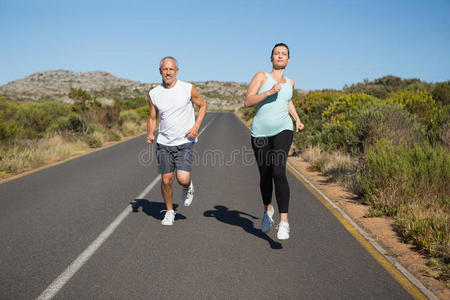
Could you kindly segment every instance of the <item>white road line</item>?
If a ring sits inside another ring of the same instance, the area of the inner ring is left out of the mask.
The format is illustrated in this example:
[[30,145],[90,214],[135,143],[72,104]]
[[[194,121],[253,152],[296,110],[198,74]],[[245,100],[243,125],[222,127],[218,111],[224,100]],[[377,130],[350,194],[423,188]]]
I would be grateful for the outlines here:
[[198,136],[200,136],[209,125],[215,120],[217,116],[215,116],[206,124],[205,124],[204,128],[199,132]]
[[[75,260],[67,267],[65,271],[58,276],[37,298],[39,300],[43,300],[52,299],[64,286],[73,276],[89,259],[130,213],[133,208],[129,205],[118,216]],[[159,174],[144,190],[136,199],[141,199],[145,197],[160,180]],[[198,135],[199,137],[209,125],[215,120],[216,116],[214,116],[203,128]]]

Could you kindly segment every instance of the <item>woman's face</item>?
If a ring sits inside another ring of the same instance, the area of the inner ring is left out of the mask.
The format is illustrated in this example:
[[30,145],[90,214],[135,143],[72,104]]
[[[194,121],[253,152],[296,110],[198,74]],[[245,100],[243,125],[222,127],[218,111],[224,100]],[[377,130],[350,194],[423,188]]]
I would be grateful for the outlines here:
[[274,67],[274,68],[278,69],[279,68],[285,68],[287,65],[289,61],[289,57],[288,50],[286,47],[282,46],[279,46],[274,49],[273,54],[271,58],[271,61]]

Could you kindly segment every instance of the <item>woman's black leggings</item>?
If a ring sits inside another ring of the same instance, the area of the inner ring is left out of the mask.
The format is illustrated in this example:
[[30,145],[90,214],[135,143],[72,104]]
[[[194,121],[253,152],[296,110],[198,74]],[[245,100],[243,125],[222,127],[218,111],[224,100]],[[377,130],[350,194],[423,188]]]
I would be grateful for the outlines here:
[[275,185],[275,194],[278,206],[279,213],[288,213],[290,194],[289,185],[286,176],[286,165],[288,153],[293,139],[293,130],[284,130],[276,135],[269,137],[251,137],[252,146],[258,166],[260,175],[260,188],[264,205],[267,205],[271,204],[273,185],[272,180]]

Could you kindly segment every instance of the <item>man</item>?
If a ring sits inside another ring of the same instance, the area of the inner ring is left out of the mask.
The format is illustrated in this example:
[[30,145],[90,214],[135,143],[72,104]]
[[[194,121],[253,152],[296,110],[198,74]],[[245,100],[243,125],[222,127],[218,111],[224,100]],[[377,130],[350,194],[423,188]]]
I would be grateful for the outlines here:
[[[160,119],[156,150],[158,166],[158,171],[161,175],[161,191],[167,208],[164,218],[161,222],[162,225],[173,225],[175,214],[173,207],[173,191],[172,186],[175,170],[178,183],[183,186],[182,200],[185,206],[189,206],[193,199],[194,187],[191,180],[191,173],[193,157],[192,153],[194,144],[197,140],[198,132],[206,113],[206,102],[192,84],[177,79],[176,77],[179,71],[176,59],[168,56],[161,59],[159,71],[162,77],[162,84],[152,89],[149,93],[149,101],[150,111],[147,125],[148,133],[145,141],[150,145],[155,139],[154,133],[158,114]],[[199,107],[199,113],[195,121],[194,104]]]

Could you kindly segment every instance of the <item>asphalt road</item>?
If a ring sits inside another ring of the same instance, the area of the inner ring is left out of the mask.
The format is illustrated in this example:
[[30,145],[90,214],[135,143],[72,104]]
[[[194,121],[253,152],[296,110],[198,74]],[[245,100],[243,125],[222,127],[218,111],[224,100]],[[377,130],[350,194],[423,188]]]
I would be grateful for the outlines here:
[[293,176],[288,172],[291,194],[290,214],[291,238],[286,241],[277,241],[275,228],[266,235],[259,230],[262,207],[258,185],[259,176],[252,154],[248,129],[231,113],[208,113],[204,123],[210,122],[195,147],[196,155],[193,172],[195,196],[192,207],[184,207],[180,200],[181,188],[175,184],[174,201],[178,213],[174,226],[161,226],[163,204],[158,182],[144,197],[136,199],[157,176],[153,145],[147,147],[143,136],[0,185],[0,299],[33,299],[39,296],[132,202],[137,203],[135,211],[128,214],[101,246],[61,288],[54,299],[165,299],[169,298],[266,299],[273,298],[296,299],[410,299],[411,295],[380,265],[364,249],[325,207]]

